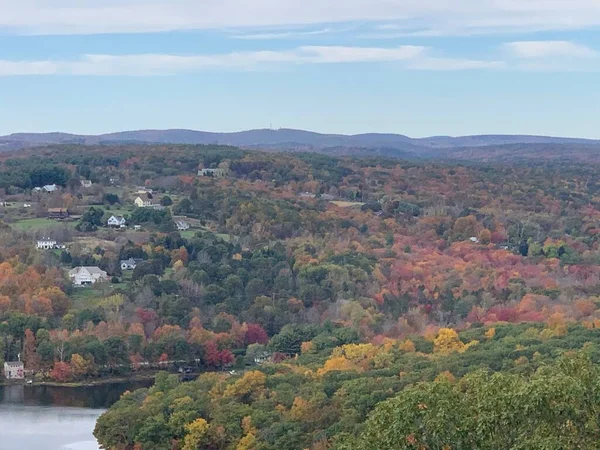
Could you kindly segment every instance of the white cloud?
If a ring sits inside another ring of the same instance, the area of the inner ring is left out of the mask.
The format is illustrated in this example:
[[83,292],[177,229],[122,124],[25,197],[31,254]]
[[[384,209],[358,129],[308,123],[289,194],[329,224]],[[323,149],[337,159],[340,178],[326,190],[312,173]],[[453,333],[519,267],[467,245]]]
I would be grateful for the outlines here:
[[386,22],[381,31],[393,31],[415,23],[422,25],[423,31],[432,34],[443,34],[511,31],[528,32],[536,30],[580,29],[600,25],[600,2],[596,0],[252,0],[0,0],[0,30],[17,33],[46,34],[69,34],[151,32],[174,30],[266,27],[372,21]]
[[319,36],[336,32],[331,28],[325,28],[323,29],[308,31],[297,31],[275,32],[257,33],[239,34],[232,36],[234,39],[251,40],[271,40],[284,39],[299,38]]
[[304,46],[284,51],[265,51],[239,52],[211,55],[193,55],[189,56],[162,54],[112,55],[85,55],[76,60],[18,61],[0,61],[0,76],[39,75],[83,75],[106,76],[154,76],[190,73],[213,69],[226,70],[245,70],[268,69],[288,65],[312,64],[373,63],[396,62],[402,68],[409,70],[452,70],[495,69],[503,67],[503,63],[460,59],[438,58],[430,56],[430,49],[418,46],[404,46],[388,48],[367,47],[319,46]]
[[568,41],[520,41],[518,42],[512,42],[504,44],[504,48],[514,57],[528,59],[536,59],[554,57],[589,58],[598,55],[593,49],[583,45]]

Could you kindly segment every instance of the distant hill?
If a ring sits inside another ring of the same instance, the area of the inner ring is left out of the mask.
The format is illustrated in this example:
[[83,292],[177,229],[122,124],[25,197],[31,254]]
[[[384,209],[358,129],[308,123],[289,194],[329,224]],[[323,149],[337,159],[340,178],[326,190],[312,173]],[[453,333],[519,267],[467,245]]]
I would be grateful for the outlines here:
[[[78,135],[63,133],[18,133],[0,137],[0,151],[4,151],[56,144],[102,145],[145,144],[212,144],[229,145],[251,149],[290,151],[313,151],[339,155],[377,155],[393,157],[438,158],[477,160],[500,160],[508,158],[513,159],[523,156],[527,159],[538,157],[548,157],[584,154],[584,161],[590,154],[595,158],[600,146],[600,140],[539,136],[517,135],[488,135],[453,137],[441,136],[414,138],[397,134],[382,134],[374,133],[353,135],[323,134],[308,131],[289,129],[272,130],[268,129],[253,130],[230,133],[219,133],[179,129],[169,130],[149,130],[127,131],[98,135]],[[548,154],[543,153],[547,145],[552,149]]]

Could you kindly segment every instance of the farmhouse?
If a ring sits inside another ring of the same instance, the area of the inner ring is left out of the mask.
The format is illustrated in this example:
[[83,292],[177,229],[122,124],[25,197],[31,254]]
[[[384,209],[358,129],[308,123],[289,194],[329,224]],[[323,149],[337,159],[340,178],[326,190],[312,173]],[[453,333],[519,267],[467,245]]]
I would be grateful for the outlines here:
[[91,188],[92,186],[92,182],[89,180],[81,180],[80,182],[82,187],[87,188]]
[[120,216],[114,216],[114,215],[109,218],[107,222],[107,226],[112,227],[124,228],[126,225],[126,221],[124,217]]
[[6,379],[11,380],[22,380],[25,376],[24,363],[20,361],[13,362],[4,362],[4,375]]
[[153,199],[152,195],[147,193],[143,194],[141,194],[136,198],[134,202],[136,206],[141,208],[144,207],[152,207],[154,206]]
[[81,266],[73,269],[69,271],[69,277],[74,285],[80,286],[87,285],[95,284],[97,282],[106,281],[108,280],[108,276],[106,272],[95,266]]
[[49,250],[57,248],[58,246],[56,241],[50,238],[41,238],[41,239],[37,241],[37,246],[36,244],[37,249],[45,250]]
[[69,210],[64,208],[49,208],[47,211],[49,220],[50,219],[55,219],[57,220],[68,219],[70,216]]

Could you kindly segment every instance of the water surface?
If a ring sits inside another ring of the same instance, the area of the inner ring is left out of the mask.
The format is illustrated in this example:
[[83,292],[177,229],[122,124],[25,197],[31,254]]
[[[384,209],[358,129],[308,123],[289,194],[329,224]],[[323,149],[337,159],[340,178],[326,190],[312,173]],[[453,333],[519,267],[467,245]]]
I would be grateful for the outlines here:
[[115,402],[124,391],[139,388],[148,383],[118,383],[91,387],[73,388],[13,385],[15,386],[0,387],[0,450],[98,450],[99,446],[92,434],[97,418],[111,405]]

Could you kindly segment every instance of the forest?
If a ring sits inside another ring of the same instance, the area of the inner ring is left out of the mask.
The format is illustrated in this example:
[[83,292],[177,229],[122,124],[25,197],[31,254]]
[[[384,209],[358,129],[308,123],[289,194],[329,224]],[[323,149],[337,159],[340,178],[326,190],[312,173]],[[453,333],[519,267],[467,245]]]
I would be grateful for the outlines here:
[[[119,145],[59,145],[0,154],[0,360],[13,361],[20,355],[35,382],[78,383],[147,373],[156,376],[154,387],[127,393],[99,419],[95,434],[104,449],[237,449],[497,449],[510,438],[507,448],[539,449],[594,448],[600,434],[598,391],[600,352],[600,187],[597,166],[591,162],[511,159],[495,161],[406,161],[382,157],[333,157],[320,154],[247,151],[225,146]],[[78,267],[99,267],[107,279],[88,287],[74,286],[68,271]],[[47,220],[48,209],[68,209],[68,220]],[[36,249],[36,241],[50,239],[65,244],[48,251]],[[152,208],[134,206],[139,193],[151,194]],[[110,216],[124,217],[126,228],[107,227]],[[37,192],[32,188],[55,183],[57,192]],[[198,375],[196,380],[185,381],[177,370]],[[123,269],[122,261],[137,261],[134,270]],[[216,175],[203,176],[201,169],[212,169]]]

